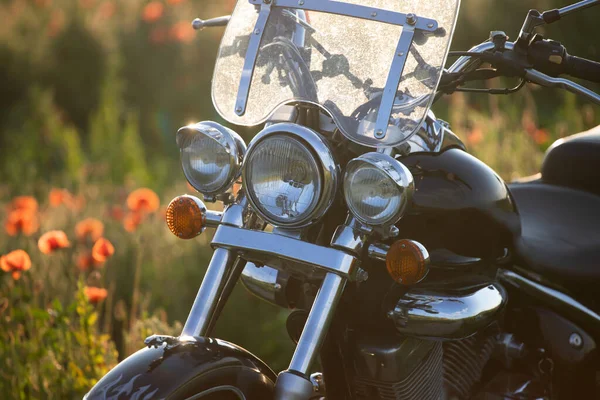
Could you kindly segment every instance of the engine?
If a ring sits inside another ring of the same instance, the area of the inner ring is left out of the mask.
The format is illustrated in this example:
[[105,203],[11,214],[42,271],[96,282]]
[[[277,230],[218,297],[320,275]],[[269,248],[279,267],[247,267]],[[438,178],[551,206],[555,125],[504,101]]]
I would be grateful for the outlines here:
[[423,340],[409,337],[401,338],[397,336],[383,337],[378,335],[357,340],[354,362],[356,374],[353,381],[353,388],[356,399],[363,400],[414,400],[463,399],[469,398],[474,385],[479,382],[484,367],[491,357],[495,344],[494,336],[479,334],[466,339],[444,342]]

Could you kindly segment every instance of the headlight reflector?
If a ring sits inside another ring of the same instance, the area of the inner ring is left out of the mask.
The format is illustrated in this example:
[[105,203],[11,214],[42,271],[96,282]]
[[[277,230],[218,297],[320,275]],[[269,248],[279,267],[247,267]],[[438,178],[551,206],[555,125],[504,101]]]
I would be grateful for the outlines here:
[[206,121],[181,128],[177,134],[177,143],[180,149],[182,168],[187,179],[192,186],[204,195],[214,195],[226,191],[240,174],[241,164],[246,147],[242,139],[233,131],[217,123],[210,121]]
[[248,164],[247,178],[250,183],[248,190],[260,209],[272,220],[283,224],[301,219],[313,208],[320,198],[321,182],[318,165],[309,150],[301,142],[288,136],[282,135],[268,138],[259,143],[249,157]]
[[243,167],[243,183],[251,204],[264,220],[276,226],[293,227],[302,227],[323,215],[332,202],[337,188],[338,172],[337,167],[325,142],[317,133],[308,128],[293,124],[284,123],[270,126],[257,135],[250,145]]
[[380,153],[367,153],[349,162],[347,166],[344,181],[344,195],[349,209],[358,220],[368,225],[380,225],[387,226],[395,224],[403,215],[414,189],[413,177],[409,170],[399,162],[390,156]]

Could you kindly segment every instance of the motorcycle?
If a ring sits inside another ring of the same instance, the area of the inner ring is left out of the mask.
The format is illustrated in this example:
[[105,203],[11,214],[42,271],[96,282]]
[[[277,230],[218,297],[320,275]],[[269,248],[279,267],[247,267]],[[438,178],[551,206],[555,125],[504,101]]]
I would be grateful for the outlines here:
[[[193,23],[195,29],[227,25],[213,75],[212,98],[216,110],[229,123],[248,126],[266,125],[247,145],[235,131],[210,120],[182,127],[176,134],[184,175],[206,202],[222,202],[224,211],[210,211],[198,197],[182,194],[169,204],[166,218],[169,229],[181,239],[192,239],[208,228],[216,228],[211,245],[215,251],[180,337],[153,335],[145,340],[146,347],[120,363],[94,386],[85,399],[240,399],[244,400],[373,399],[589,399],[600,396],[600,367],[597,345],[600,329],[600,302],[595,290],[600,278],[600,129],[558,141],[546,154],[540,177],[507,185],[494,171],[471,155],[446,122],[436,118],[429,108],[444,95],[463,90],[506,95],[517,91],[527,82],[576,93],[599,105],[599,95],[560,74],[600,83],[600,63],[569,55],[561,43],[541,37],[534,29],[600,3],[588,0],[546,12],[530,11],[516,40],[511,43],[504,32],[493,32],[488,40],[465,52],[448,52],[458,16],[459,0],[374,0],[355,2],[312,0],[239,0],[232,15]],[[288,369],[278,374],[244,348],[212,337],[213,329],[229,296],[239,279],[249,291],[264,300],[290,310],[286,328],[297,345]],[[504,89],[473,89],[464,85],[497,77],[518,78],[520,85]],[[448,68],[443,68],[448,57],[460,57]]]

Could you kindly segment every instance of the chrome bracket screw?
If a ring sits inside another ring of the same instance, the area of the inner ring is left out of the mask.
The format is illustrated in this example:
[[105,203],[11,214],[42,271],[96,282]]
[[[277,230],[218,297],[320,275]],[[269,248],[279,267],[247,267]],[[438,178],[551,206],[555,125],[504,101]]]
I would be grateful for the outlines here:
[[411,13],[409,13],[408,15],[407,13],[406,20],[407,24],[413,26],[415,25],[417,21],[417,17],[415,14]]
[[569,343],[571,346],[572,347],[576,349],[580,349],[583,345],[583,338],[577,333],[572,333],[569,338]]
[[384,130],[379,129],[375,131],[375,138],[379,139],[383,139],[385,136],[384,132],[382,131]]

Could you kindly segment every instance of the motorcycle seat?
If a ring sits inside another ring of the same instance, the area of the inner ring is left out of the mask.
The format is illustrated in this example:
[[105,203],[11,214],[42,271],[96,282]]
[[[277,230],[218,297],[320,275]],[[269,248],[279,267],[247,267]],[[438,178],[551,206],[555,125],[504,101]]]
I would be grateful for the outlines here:
[[600,298],[596,293],[600,282],[600,196],[583,191],[537,181],[529,183],[519,183],[508,185],[514,199],[521,219],[521,234],[515,239],[515,261],[516,265],[535,273],[555,284],[563,287],[579,297],[586,297],[596,304]]
[[569,187],[586,191],[600,195],[600,125],[588,131],[573,135],[555,142],[548,150],[543,163],[541,172],[542,181],[556,185]]

